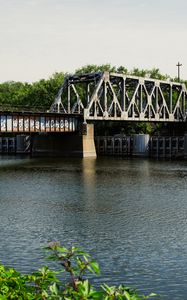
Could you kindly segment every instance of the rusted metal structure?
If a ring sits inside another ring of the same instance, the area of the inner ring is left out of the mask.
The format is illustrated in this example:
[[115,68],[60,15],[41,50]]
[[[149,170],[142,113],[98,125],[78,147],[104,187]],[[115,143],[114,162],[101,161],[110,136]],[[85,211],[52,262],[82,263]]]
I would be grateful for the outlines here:
[[187,114],[187,92],[185,84],[174,82],[157,80],[149,78],[142,78],[123,74],[104,72],[99,72],[90,74],[68,76],[65,80],[58,93],[49,111],[54,113],[75,114],[79,114],[83,116],[84,122],[100,120],[138,121],[167,122],[185,122]]
[[69,114],[70,115],[56,114],[50,113],[16,112],[12,113],[3,111],[0,114],[0,133],[4,133],[8,132],[15,133],[22,133],[45,132],[73,132],[78,131],[78,120],[77,116]]

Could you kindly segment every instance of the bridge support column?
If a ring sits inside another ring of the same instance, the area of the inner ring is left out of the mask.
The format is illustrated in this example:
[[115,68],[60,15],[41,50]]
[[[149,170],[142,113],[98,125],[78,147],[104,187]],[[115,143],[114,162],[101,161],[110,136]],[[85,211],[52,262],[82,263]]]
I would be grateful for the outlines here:
[[85,123],[83,124],[82,137],[82,157],[96,157],[96,152],[94,140],[94,124],[89,124]]

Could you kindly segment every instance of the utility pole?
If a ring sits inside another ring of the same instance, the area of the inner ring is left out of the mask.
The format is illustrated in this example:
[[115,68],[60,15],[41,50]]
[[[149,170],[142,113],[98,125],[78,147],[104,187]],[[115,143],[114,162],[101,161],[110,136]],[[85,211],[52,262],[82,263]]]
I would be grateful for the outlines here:
[[180,67],[183,65],[178,62],[178,64],[176,65],[178,68],[178,82],[180,82]]

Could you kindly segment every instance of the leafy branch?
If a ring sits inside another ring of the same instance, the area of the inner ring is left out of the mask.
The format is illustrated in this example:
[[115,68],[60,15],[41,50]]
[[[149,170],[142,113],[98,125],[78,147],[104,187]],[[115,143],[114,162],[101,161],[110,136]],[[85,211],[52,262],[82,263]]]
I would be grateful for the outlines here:
[[[31,274],[22,274],[11,268],[0,265],[0,300],[78,300],[138,300],[147,299],[151,297],[156,297],[156,294],[151,294],[147,296],[139,295],[137,291],[123,285],[117,286],[108,286],[106,283],[101,285],[100,289],[95,288],[86,277],[87,273],[100,274],[100,268],[98,263],[87,253],[81,249],[73,246],[69,249],[61,246],[58,242],[50,242],[45,249],[48,253],[48,259],[56,262],[60,265],[60,269],[56,271],[50,269],[46,266]],[[62,282],[58,277],[58,275],[64,272],[68,273],[70,276],[70,282]]]

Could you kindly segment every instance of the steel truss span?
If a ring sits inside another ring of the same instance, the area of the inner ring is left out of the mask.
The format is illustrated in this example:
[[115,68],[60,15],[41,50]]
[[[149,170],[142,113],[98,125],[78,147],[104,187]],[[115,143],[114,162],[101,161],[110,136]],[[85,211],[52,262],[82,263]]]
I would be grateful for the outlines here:
[[144,78],[114,73],[102,72],[88,74],[68,76],[61,87],[50,109],[50,112],[70,114],[82,114],[84,117],[84,121],[91,120],[115,120],[164,122],[182,122],[186,121],[187,111],[187,90],[185,84],[175,82],[163,81],[148,78]]

